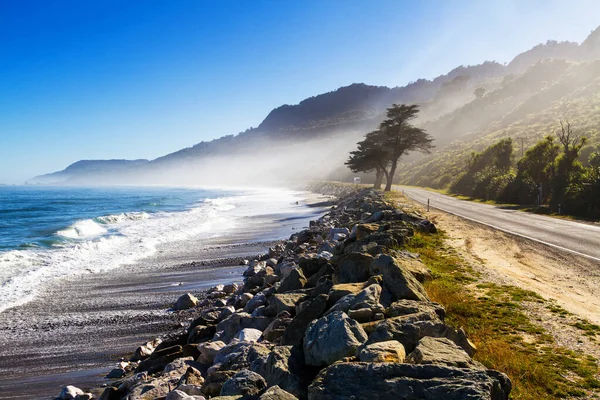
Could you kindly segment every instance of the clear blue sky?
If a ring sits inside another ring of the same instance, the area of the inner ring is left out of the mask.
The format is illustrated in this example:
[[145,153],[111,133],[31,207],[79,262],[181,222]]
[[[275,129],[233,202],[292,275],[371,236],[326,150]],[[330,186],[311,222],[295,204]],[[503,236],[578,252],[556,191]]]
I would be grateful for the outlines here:
[[400,1],[354,0],[275,1],[193,0],[186,1],[122,0],[0,0],[0,183],[20,183],[34,175],[59,170],[80,159],[152,158],[227,134],[234,134],[259,124],[272,108],[357,82],[395,87],[420,78],[432,78],[462,64],[476,64],[486,60],[509,61],[514,55],[548,39],[582,41],[600,22],[600,3],[596,0],[563,1],[547,0]]

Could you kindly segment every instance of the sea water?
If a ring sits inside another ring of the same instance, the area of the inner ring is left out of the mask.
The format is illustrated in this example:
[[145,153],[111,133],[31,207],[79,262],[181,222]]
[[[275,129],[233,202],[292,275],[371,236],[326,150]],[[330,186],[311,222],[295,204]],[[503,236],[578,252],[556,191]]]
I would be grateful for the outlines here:
[[32,299],[42,285],[55,283],[61,277],[105,271],[135,262],[156,252],[158,246],[185,240],[223,235],[234,229],[241,229],[245,219],[254,215],[288,213],[294,208],[301,197],[300,193],[286,190],[227,190],[192,188],[143,187],[89,188],[20,186],[16,187],[0,187],[0,312],[8,308],[23,304]]

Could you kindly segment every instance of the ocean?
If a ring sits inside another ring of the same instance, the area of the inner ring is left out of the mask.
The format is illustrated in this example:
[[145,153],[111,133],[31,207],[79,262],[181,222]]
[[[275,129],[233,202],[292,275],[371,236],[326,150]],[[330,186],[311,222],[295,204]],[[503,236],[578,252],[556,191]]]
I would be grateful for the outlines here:
[[0,312],[25,303],[34,298],[41,285],[52,284],[62,277],[102,272],[135,262],[156,252],[159,247],[193,239],[212,238],[243,228],[246,219],[265,214],[284,217],[289,214],[296,215],[306,209],[297,206],[302,192],[283,190],[227,190],[191,188],[144,187],[81,188],[62,187],[17,186],[0,188]]

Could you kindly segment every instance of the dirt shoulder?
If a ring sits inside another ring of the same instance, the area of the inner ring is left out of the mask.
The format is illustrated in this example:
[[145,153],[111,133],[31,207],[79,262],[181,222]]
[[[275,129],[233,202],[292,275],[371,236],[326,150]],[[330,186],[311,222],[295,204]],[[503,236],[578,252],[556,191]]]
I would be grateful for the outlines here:
[[409,199],[404,198],[410,205],[423,213],[445,232],[447,244],[455,250],[461,258],[480,274],[480,281],[513,286],[532,291],[540,295],[546,302],[524,302],[523,305],[529,317],[543,327],[554,339],[557,344],[571,350],[584,353],[600,360],[600,344],[595,333],[600,333],[593,324],[600,324],[600,265],[583,257],[578,257],[520,237],[507,234],[484,225],[469,221],[438,210],[425,211],[421,205]]

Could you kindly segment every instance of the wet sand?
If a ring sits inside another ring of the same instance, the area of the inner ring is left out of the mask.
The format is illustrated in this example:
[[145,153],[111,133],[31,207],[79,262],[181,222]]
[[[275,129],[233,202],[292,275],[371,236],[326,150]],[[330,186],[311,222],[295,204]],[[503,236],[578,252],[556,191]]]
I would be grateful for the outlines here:
[[[325,211],[327,207],[313,207],[307,212],[306,205],[301,204],[297,213],[291,212],[287,215],[249,217],[233,234],[209,239],[172,243],[162,248],[153,256],[133,265],[127,265],[112,271],[63,279],[45,288],[36,299],[22,306],[9,309],[0,314],[0,399],[50,399],[58,395],[62,386],[70,384],[86,389],[107,382],[103,377],[112,369],[120,358],[132,353],[143,342],[179,329],[182,323],[192,318],[193,312],[174,313],[167,310],[180,295],[189,292],[195,293],[220,283],[240,281],[244,267],[239,266],[240,260],[265,253],[275,240],[287,238],[290,234],[308,226],[309,219],[315,219]],[[312,198],[309,203],[318,203],[324,199]]]

